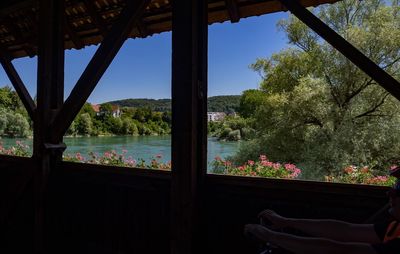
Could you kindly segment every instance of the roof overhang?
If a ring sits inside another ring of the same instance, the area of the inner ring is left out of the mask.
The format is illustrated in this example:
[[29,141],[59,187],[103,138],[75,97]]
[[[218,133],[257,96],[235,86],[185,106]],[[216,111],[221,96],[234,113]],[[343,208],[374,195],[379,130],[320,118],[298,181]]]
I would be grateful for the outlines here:
[[[65,49],[78,49],[86,46],[100,43],[110,27],[118,18],[121,11],[126,4],[126,0],[66,0],[65,41]],[[38,14],[38,0],[2,0],[0,4],[0,49],[5,50],[10,54],[11,58],[15,58],[27,56],[33,56],[37,54]],[[262,15],[286,10],[279,1],[273,0],[209,0],[208,7],[208,20],[209,24],[225,22],[226,21],[237,22],[243,18]],[[171,30],[172,26],[172,9],[171,0],[153,0],[146,9],[141,20],[136,25],[132,30],[129,36],[131,38],[143,38],[155,34]],[[316,6],[322,4],[337,2],[339,0],[301,0],[302,6]]]

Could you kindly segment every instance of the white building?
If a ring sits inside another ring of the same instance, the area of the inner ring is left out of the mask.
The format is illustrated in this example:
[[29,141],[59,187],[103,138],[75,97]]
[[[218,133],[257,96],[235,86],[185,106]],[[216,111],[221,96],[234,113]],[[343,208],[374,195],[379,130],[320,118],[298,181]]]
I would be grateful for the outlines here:
[[207,115],[208,121],[211,122],[220,121],[224,120],[225,116],[226,118],[226,113],[222,112],[208,112]]

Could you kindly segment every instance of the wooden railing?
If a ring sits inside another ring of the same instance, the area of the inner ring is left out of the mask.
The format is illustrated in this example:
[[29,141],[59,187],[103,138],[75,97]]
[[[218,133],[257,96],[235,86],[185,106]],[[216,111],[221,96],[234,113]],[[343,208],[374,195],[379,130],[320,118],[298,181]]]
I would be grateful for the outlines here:
[[[169,253],[170,245],[170,172],[166,171],[114,167],[66,162],[62,162],[58,170],[51,173],[49,184],[49,192],[46,213],[47,223],[46,231],[50,244],[49,248],[59,253],[98,253]],[[334,218],[357,222],[362,222],[386,204],[385,187],[275,179],[250,178],[216,175],[207,175],[204,183],[200,218],[202,227],[197,237],[205,253],[252,253],[256,247],[245,240],[242,234],[244,224],[257,222],[256,214],[267,207],[288,216],[301,217]],[[5,210],[12,211],[11,216],[1,222],[0,231],[6,235],[7,245],[0,246],[0,250],[13,245],[15,250],[29,252],[32,246],[31,234],[34,220],[32,186],[30,178],[36,162],[29,158],[17,158],[0,156],[0,173],[2,205],[0,211],[4,215]],[[25,181],[23,191],[16,197],[16,189],[20,189]],[[5,200],[14,201],[13,205],[6,206]],[[20,183],[19,187],[7,183]]]

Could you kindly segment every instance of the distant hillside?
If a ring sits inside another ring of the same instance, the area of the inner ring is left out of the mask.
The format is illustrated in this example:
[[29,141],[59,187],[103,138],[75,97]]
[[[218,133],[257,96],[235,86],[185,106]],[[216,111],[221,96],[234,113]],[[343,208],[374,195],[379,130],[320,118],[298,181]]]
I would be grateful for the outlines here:
[[153,99],[148,99],[142,98],[144,99],[128,99],[113,101],[108,102],[108,103],[122,107],[146,108],[150,108],[151,110],[156,111],[163,112],[172,110],[171,109],[171,100],[169,99],[157,99],[159,100]]
[[219,96],[209,97],[208,100],[208,111],[211,112],[223,112],[228,113],[237,112],[237,111],[239,107],[241,95],[227,95],[225,96]]
[[[154,111],[158,111],[163,112],[171,110],[171,99],[148,99],[142,98],[144,99],[129,99],[113,101],[108,102],[108,103],[122,107],[148,108],[152,109]],[[225,96],[216,96],[208,98],[208,111],[213,112],[223,112],[228,113],[237,111],[239,104],[241,95],[227,95]]]

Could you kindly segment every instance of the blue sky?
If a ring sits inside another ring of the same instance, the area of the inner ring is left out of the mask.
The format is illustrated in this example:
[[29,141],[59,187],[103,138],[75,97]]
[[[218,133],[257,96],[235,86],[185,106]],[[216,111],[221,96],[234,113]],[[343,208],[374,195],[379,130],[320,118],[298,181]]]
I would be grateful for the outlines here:
[[[249,69],[249,65],[254,62],[257,58],[269,56],[273,53],[287,47],[285,34],[277,29],[276,24],[278,20],[287,17],[287,13],[280,12],[259,17],[254,17],[243,19],[238,23],[232,24],[228,22],[209,26],[209,96],[241,94],[243,90],[257,88],[260,81],[260,75]],[[92,103],[100,103],[114,100],[130,98],[153,98],[158,99],[171,97],[171,33],[167,32],[143,39],[128,39],[88,100]],[[65,73],[65,95],[67,96],[97,48],[95,45],[81,50],[66,50]],[[37,58],[27,58],[15,59],[13,62],[32,96],[36,95],[36,74]],[[2,68],[0,68],[0,86],[4,86],[10,83]]]

